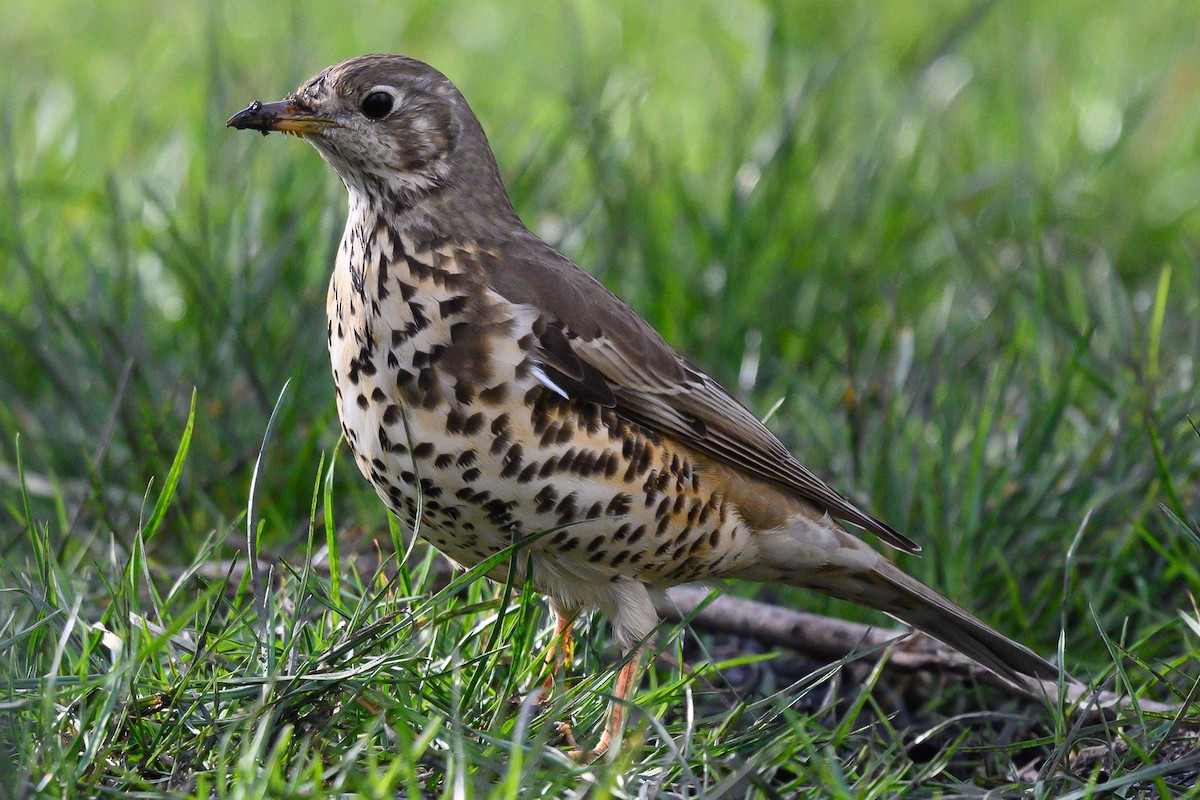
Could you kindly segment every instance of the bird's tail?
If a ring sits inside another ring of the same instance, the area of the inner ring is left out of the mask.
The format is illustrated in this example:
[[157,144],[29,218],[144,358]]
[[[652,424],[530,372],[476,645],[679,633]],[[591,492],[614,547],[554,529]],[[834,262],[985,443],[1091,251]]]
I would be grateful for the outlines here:
[[1056,680],[1060,674],[1059,668],[1026,647],[1008,638],[921,582],[905,573],[856,538],[839,529],[841,548],[821,549],[824,557],[814,564],[814,551],[806,546],[802,554],[789,547],[790,563],[784,566],[779,559],[774,559],[773,579],[821,592],[882,611],[932,636],[978,662],[1018,686],[1032,689],[1031,680]]
[[885,612],[947,644],[1019,686],[1029,686],[1029,679],[1056,680],[1060,674],[1060,669],[1027,647],[1012,640],[882,558],[875,568],[863,577],[872,589],[865,598],[868,605]]

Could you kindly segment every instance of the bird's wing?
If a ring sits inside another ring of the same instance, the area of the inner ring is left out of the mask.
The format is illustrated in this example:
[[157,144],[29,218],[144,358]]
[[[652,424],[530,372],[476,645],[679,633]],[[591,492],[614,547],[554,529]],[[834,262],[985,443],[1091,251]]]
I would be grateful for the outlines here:
[[575,397],[613,407],[638,424],[666,434],[711,457],[740,468],[791,491],[834,516],[872,532],[889,545],[912,553],[921,550],[917,543],[853,505],[796,460],[781,442],[745,407],[713,380],[680,356],[646,321],[580,267],[532,236],[504,249],[489,269],[492,288],[509,301],[531,305],[540,312],[535,328],[542,365],[550,381]]

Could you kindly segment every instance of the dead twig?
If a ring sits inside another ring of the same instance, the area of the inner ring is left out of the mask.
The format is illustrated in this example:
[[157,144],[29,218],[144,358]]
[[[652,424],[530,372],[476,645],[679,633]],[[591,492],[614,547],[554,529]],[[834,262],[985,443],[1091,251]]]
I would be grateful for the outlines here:
[[[658,612],[667,621],[678,622],[690,618],[690,624],[698,629],[741,636],[830,660],[852,657],[857,653],[866,655],[894,644],[886,666],[907,671],[932,670],[989,685],[1032,699],[1057,698],[1059,686],[1053,681],[1031,681],[1026,687],[1013,684],[933,638],[904,627],[886,628],[842,620],[722,594],[710,600],[711,591],[702,587],[683,586],[670,589],[667,601],[658,605]],[[1084,684],[1068,677],[1064,683],[1066,702],[1080,706],[1079,713],[1089,718],[1102,714],[1111,716],[1112,712],[1128,704],[1129,700],[1111,692],[1095,692]],[[1168,714],[1178,710],[1176,706],[1139,698],[1138,705],[1144,712]]]

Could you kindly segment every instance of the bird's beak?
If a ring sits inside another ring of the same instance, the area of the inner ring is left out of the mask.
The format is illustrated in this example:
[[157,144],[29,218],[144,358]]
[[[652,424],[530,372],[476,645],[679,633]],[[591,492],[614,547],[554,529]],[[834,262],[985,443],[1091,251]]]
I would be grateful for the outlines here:
[[227,120],[226,126],[238,129],[256,130],[265,135],[273,131],[289,133],[299,136],[316,133],[330,127],[336,127],[336,123],[329,119],[315,114],[297,104],[294,99],[287,99],[266,104],[255,100],[250,105]]

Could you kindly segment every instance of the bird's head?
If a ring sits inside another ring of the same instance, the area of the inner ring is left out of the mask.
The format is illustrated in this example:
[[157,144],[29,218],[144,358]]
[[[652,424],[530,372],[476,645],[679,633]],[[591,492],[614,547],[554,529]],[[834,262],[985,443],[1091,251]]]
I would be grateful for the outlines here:
[[504,193],[496,165],[479,122],[456,87],[437,70],[415,59],[393,55],[367,55],[340,62],[320,72],[282,100],[269,103],[255,102],[226,121],[228,126],[268,133],[277,130],[307,139],[335,169],[351,192],[408,205],[457,183]]

